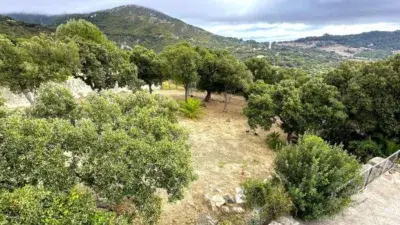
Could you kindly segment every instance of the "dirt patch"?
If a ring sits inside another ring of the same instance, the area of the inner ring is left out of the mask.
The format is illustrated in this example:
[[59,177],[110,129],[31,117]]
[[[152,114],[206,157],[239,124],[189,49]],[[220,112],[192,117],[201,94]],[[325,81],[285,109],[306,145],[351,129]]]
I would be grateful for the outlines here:
[[[205,114],[200,120],[194,121],[181,117],[178,122],[184,127],[189,130],[190,134],[189,140],[191,145],[193,166],[199,178],[191,184],[186,193],[184,199],[176,203],[164,203],[161,224],[165,225],[180,224],[193,224],[200,213],[211,212],[205,199],[204,195],[222,194],[229,193],[233,195],[236,187],[247,178],[259,178],[264,179],[272,173],[274,154],[267,146],[265,142],[266,132],[262,131],[257,131],[258,136],[254,135],[253,132],[248,132],[247,118],[243,115],[242,110],[246,103],[242,97],[234,96],[229,104],[227,113],[223,112],[224,105],[222,96],[214,95],[212,101],[204,107]],[[183,99],[183,91],[163,90],[155,92],[178,99]],[[204,93],[194,93],[194,97],[199,98],[204,98]]]

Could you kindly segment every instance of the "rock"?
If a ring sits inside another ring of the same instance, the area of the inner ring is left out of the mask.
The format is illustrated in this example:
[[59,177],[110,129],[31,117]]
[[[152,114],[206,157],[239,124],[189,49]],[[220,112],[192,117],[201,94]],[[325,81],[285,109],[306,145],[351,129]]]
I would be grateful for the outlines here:
[[215,195],[211,198],[210,202],[211,201],[215,206],[220,207],[226,203],[225,198],[220,195]]
[[228,206],[222,206],[221,209],[222,212],[227,214],[228,212],[229,214],[230,210]]
[[362,165],[361,171],[363,172],[368,170],[372,168],[373,166],[369,164],[366,164]]
[[222,193],[222,190],[218,188],[216,190],[217,192]]
[[241,207],[233,207],[232,210],[235,214],[236,213],[240,214],[245,213],[245,210]]
[[238,187],[236,187],[235,190],[236,194],[244,194],[244,192],[242,188]]
[[377,165],[378,164],[385,159],[380,157],[376,157],[368,161],[368,165],[369,164],[373,166]]
[[245,203],[245,195],[243,194],[236,194],[235,197],[235,201],[237,204],[241,204]]
[[198,225],[216,225],[218,221],[209,214],[207,213],[203,213],[198,216],[195,224]]
[[275,221],[270,222],[268,225],[283,225]]
[[301,224],[297,221],[291,216],[283,216],[281,217],[276,220],[279,224],[284,225],[299,225]]
[[245,201],[245,197],[243,189],[239,187],[238,187],[236,188],[235,189],[236,193],[235,198],[235,202],[238,204],[243,204]]
[[223,197],[227,203],[231,204],[235,203],[235,201],[231,195],[229,194],[225,194]]

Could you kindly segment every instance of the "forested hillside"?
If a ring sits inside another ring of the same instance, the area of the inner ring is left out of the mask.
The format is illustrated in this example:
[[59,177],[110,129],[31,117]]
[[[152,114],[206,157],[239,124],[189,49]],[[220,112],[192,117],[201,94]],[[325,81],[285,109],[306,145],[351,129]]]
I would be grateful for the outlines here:
[[96,25],[112,40],[116,42],[128,45],[139,44],[153,49],[160,52],[165,46],[183,41],[187,41],[193,44],[211,47],[232,49],[245,42],[238,39],[219,36],[206,31],[200,28],[187,24],[180,20],[176,19],[158,11],[135,5],[128,5],[107,10],[84,14],[57,15],[53,16],[29,14],[9,14],[9,16],[17,20],[41,24],[53,27],[66,22],[71,18],[88,20]]
[[43,26],[36,24],[27,23],[19,21],[16,21],[9,17],[0,15],[0,33],[5,34],[11,37],[30,37],[35,35],[39,35],[41,33],[50,33],[55,31],[55,29]]
[[318,42],[319,45],[324,45],[339,44],[351,47],[359,48],[362,47],[374,49],[396,50],[400,49],[400,30],[392,32],[384,31],[377,31],[365,32],[360,34],[344,35],[332,35],[326,34],[322,36],[318,37],[310,37],[302,38],[295,41],[297,42]]

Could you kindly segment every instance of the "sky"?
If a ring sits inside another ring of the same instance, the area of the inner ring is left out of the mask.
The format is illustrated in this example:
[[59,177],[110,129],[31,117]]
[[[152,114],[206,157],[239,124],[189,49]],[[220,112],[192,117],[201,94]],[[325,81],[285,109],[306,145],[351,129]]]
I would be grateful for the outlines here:
[[0,0],[0,13],[22,12],[29,13],[57,14],[70,13],[83,13],[112,8],[120,5],[135,4],[152,8],[196,26],[220,35],[260,41],[285,41],[310,36],[319,36],[326,33],[333,34],[352,34],[376,30],[389,31],[400,30],[400,0]]

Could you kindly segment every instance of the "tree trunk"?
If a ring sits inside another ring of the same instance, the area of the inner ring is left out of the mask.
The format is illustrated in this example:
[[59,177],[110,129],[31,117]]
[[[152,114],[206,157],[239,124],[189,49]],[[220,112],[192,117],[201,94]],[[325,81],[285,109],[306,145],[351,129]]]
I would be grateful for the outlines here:
[[227,112],[228,100],[228,95],[225,91],[224,93],[225,104],[224,107],[223,112]]
[[185,101],[186,103],[189,95],[189,85],[185,84],[184,86],[185,90]]
[[287,137],[287,144],[291,144],[292,142],[293,132],[288,132]]
[[32,106],[34,103],[34,98],[33,94],[28,91],[29,90],[24,90],[23,93],[26,98],[30,103]]
[[212,91],[211,93],[211,91],[207,91],[206,97],[205,97],[204,101],[206,102],[210,102],[211,98]]
[[151,93],[152,95],[153,90],[152,89],[152,84],[148,84],[149,88],[150,95]]

